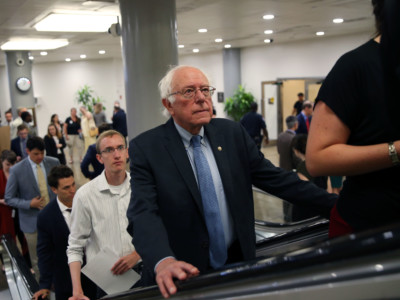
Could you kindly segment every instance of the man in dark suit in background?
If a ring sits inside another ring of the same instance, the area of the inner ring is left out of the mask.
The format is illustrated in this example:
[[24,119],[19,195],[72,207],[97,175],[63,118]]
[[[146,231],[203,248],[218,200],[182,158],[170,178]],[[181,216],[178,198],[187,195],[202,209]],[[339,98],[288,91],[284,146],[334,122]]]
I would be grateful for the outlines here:
[[119,101],[115,101],[114,106],[114,110],[112,118],[112,128],[117,131],[119,132],[126,138],[128,134],[127,129],[127,125],[126,114],[124,110],[120,107],[120,105]]
[[298,122],[296,116],[288,116],[285,121],[288,129],[284,132],[280,133],[277,140],[277,150],[279,154],[279,166],[285,170],[290,171],[296,168],[297,162],[298,160],[294,154],[291,147],[291,143],[293,138],[296,134],[296,130],[298,126]]
[[183,280],[207,270],[218,268],[228,263],[255,258],[254,208],[252,190],[252,184],[279,197],[328,215],[336,200],[336,195],[331,195],[307,182],[299,180],[296,174],[275,167],[259,152],[255,143],[240,124],[226,119],[212,118],[212,95],[216,88],[210,86],[208,78],[199,69],[187,66],[180,66],[171,69],[159,84],[163,105],[172,118],[165,124],[143,133],[130,142],[129,153],[131,160],[131,200],[127,214],[129,221],[128,230],[133,237],[133,243],[142,257],[145,268],[153,274],[163,296],[166,297],[177,292],[172,278]]
[[[52,168],[48,177],[48,182],[52,190],[57,196],[56,200],[51,202],[39,213],[37,221],[38,241],[37,246],[38,262],[40,273],[40,281],[39,279],[40,290],[35,293],[33,298],[36,300],[46,298],[50,293],[53,283],[56,296],[56,300],[68,300],[72,295],[72,286],[67,257],[66,252],[68,244],[68,238],[70,231],[70,214],[73,200],[76,190],[75,181],[73,175],[73,171],[68,167],[63,165]],[[96,293],[96,286],[82,274],[82,281],[85,292],[91,299],[95,299]]]
[[17,127],[17,137],[11,140],[11,150],[15,152],[17,156],[17,161],[19,161],[24,158],[28,155],[26,151],[26,144],[28,137],[28,127],[24,124],[22,124]]
[[298,127],[296,131],[297,134],[308,134],[308,133],[312,119],[313,107],[310,101],[304,101],[303,104],[303,108],[300,114],[297,115],[298,125]]
[[[245,114],[240,121],[240,122],[247,131],[254,141],[260,150],[262,142],[264,136],[265,139],[265,145],[269,143],[268,133],[265,122],[261,114],[257,114],[258,104],[254,101],[251,105],[251,111]],[[263,136],[261,133],[262,130]]]

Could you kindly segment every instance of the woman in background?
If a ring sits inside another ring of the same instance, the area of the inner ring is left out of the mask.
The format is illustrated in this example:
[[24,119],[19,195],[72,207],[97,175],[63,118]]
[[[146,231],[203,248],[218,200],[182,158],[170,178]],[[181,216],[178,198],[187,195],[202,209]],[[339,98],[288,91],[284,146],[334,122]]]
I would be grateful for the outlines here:
[[48,125],[48,132],[46,136],[44,138],[46,153],[47,156],[58,158],[61,164],[66,165],[66,160],[64,152],[64,148],[66,147],[66,144],[64,139],[61,134],[58,130],[55,124],[52,123]]
[[58,132],[62,134],[62,132],[63,126],[59,120],[59,118],[57,114],[53,114],[51,117],[50,123],[51,123],[55,124],[56,128],[57,128]]
[[94,106],[94,112],[93,116],[96,127],[98,127],[104,123],[108,123],[106,121],[106,116],[103,110],[103,104],[101,103],[96,103]]
[[97,132],[98,134],[97,128],[93,119],[93,115],[82,106],[80,110],[82,114],[82,119],[81,123],[82,133],[84,140],[84,147],[85,153],[90,145],[95,143],[96,142],[96,138]]
[[70,115],[66,120],[63,126],[64,136],[68,147],[70,158],[69,163],[72,164],[73,162],[73,156],[75,150],[79,153],[80,161],[82,160],[83,152],[83,144],[81,138],[81,119],[77,116],[77,112],[76,108],[71,108]]

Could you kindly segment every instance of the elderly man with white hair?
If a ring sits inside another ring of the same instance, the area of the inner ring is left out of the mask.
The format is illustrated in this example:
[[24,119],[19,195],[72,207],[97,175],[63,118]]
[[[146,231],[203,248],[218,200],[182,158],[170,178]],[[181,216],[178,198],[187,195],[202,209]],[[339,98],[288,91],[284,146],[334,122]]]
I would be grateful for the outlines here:
[[[211,86],[207,77],[201,70],[188,66],[179,66],[170,70],[159,84],[163,105],[171,117],[165,124],[143,133],[130,142],[129,153],[131,160],[131,199],[127,214],[129,221],[128,230],[133,237],[133,243],[143,259],[144,267],[154,276],[163,296],[168,297],[177,291],[172,278],[183,280],[210,269],[217,269],[229,263],[255,258],[254,211],[252,185],[294,203],[313,209],[318,213],[328,215],[336,200],[336,195],[331,195],[309,183],[299,180],[296,174],[277,168],[259,152],[255,143],[240,124],[226,119],[212,118],[212,98],[215,88]],[[145,283],[151,284],[154,278],[144,278]]]

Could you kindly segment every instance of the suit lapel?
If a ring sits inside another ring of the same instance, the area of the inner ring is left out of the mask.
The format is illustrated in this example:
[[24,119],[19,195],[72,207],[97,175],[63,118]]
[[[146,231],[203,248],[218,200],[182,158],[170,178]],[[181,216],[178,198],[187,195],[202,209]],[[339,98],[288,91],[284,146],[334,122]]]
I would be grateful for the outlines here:
[[58,223],[61,228],[60,229],[66,234],[62,235],[62,232],[60,232],[61,237],[62,236],[69,235],[70,232],[67,224],[58,204],[58,203],[55,198],[54,205],[55,203],[55,216],[57,220],[57,225]]
[[40,195],[40,190],[38,184],[36,179],[35,181],[35,176],[33,172],[31,164],[28,157],[26,157],[23,161],[26,165],[26,169],[28,177],[32,178],[32,181],[29,182],[35,182],[35,184],[33,184],[33,186],[36,192]]
[[194,174],[187,154],[181,138],[178,132],[175,127],[172,117],[165,125],[165,145],[177,168],[182,176],[184,181],[191,193],[202,215],[203,215],[203,209],[201,197]]

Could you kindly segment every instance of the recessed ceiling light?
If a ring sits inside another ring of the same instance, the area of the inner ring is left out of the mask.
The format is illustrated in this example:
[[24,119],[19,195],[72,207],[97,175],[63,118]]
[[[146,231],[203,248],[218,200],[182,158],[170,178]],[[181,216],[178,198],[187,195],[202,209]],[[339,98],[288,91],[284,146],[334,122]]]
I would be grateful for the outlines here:
[[264,33],[267,34],[272,34],[273,32],[273,30],[265,30]]
[[71,60],[71,58],[66,58],[65,60],[66,62],[70,62]]
[[264,15],[263,18],[263,19],[268,20],[274,19],[274,15],[270,14],[266,14],[268,15]]
[[40,52],[41,57],[42,56],[46,56],[48,53],[45,51],[41,51],[43,52]]
[[224,45],[225,48],[231,48],[231,45],[229,44]]
[[178,48],[184,48],[185,46],[181,44],[182,45],[178,45]]
[[106,51],[104,50],[99,50],[99,52],[98,53],[102,55],[106,53]]
[[273,41],[270,39],[265,39],[264,42],[267,43],[271,43]]
[[223,41],[223,39],[221,38],[217,38],[216,37],[215,42],[219,43]]
[[199,51],[200,50],[196,48],[196,49],[191,50],[195,53],[198,53]]
[[81,54],[80,57],[82,59],[86,58],[87,56],[85,54]]
[[336,24],[343,23],[344,20],[341,18],[335,18],[334,20],[333,18],[333,23],[338,23]]
[[320,31],[315,33],[317,34],[315,35],[319,36],[323,36],[325,33],[322,31]]
[[106,15],[84,14],[76,14],[75,12],[70,14],[66,13],[62,14],[58,13],[52,13],[34,25],[34,26],[37,31],[46,31],[69,32],[107,32],[111,25],[118,22],[117,16]]
[[68,45],[68,39],[26,39],[20,38],[18,39],[12,39],[1,46],[1,50],[49,50],[58,48],[63,47]]
[[202,28],[197,30],[199,31],[197,32],[202,33],[206,33],[208,30],[204,28]]
[[29,60],[34,60],[34,57],[33,56],[29,56]]

